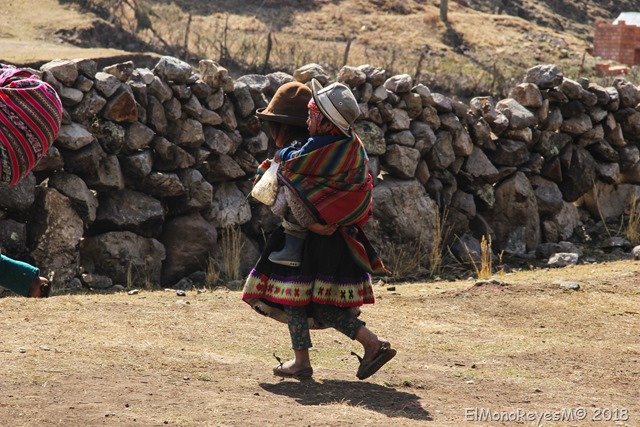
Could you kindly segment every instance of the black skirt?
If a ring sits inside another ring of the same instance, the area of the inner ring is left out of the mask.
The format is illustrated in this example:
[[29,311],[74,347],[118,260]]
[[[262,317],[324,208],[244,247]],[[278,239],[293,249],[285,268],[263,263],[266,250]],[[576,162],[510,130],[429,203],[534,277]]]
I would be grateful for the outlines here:
[[[242,299],[260,313],[286,323],[286,317],[282,309],[282,305],[305,306],[312,304],[329,304],[341,307],[350,307],[359,313],[358,307],[364,304],[371,304],[375,302],[370,275],[355,262],[340,233],[335,233],[329,237],[309,232],[305,241],[301,267],[291,267],[273,263],[268,259],[270,252],[282,250],[285,243],[284,229],[280,228],[272,233],[256,265],[250,273],[245,283]],[[310,318],[310,327],[325,327],[319,325]]]

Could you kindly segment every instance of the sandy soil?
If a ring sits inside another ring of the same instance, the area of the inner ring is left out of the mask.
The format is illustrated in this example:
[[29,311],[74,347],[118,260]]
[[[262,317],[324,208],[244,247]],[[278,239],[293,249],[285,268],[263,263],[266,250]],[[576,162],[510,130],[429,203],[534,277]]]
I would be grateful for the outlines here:
[[[285,325],[260,317],[239,300],[240,292],[219,289],[177,297],[174,292],[162,291],[106,295],[56,295],[44,301],[10,297],[0,299],[3,332],[0,336],[0,425],[7,426],[294,426],[374,426],[381,425],[486,426],[490,425],[599,426],[640,426],[640,394],[637,380],[640,374],[640,264],[629,260],[611,263],[497,276],[498,284],[475,285],[473,281],[413,283],[376,286],[377,304],[364,309],[363,318],[374,331],[389,339],[399,355],[374,376],[364,382],[356,379],[357,360],[349,352],[362,352],[356,344],[333,330],[315,331],[313,355],[314,381],[279,380],[271,374],[275,354],[285,359],[292,354]],[[578,282],[580,291],[562,290],[561,281]],[[486,423],[478,418],[492,414],[494,420]]]

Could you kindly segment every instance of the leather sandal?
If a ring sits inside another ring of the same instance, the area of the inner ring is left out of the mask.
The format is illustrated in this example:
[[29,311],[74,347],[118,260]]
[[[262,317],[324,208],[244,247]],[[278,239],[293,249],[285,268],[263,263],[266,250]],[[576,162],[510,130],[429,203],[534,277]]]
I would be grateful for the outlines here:
[[391,347],[390,343],[385,341],[372,360],[366,361],[360,356],[353,352],[351,354],[356,356],[360,363],[356,376],[361,380],[368,378],[374,374],[383,366],[392,359],[396,355],[397,351]]
[[296,371],[291,373],[282,371],[283,363],[279,357],[274,354],[274,358],[275,357],[279,363],[273,370],[274,375],[279,377],[286,378],[292,378],[296,379],[301,380],[311,379],[313,374],[313,368],[311,367],[302,368]]
[[284,378],[292,378],[300,380],[311,379],[313,374],[313,367],[302,368],[297,371],[292,373],[284,372],[282,370],[282,365],[277,365],[279,366],[274,367],[273,371],[274,375]]

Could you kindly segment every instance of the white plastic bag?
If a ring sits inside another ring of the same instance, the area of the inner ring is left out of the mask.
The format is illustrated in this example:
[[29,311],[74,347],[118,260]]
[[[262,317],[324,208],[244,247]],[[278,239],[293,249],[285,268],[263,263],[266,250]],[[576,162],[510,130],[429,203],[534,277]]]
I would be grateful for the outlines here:
[[254,186],[251,192],[251,195],[260,202],[268,206],[272,206],[275,202],[278,190],[277,170],[279,165],[279,163],[272,161],[269,168]]

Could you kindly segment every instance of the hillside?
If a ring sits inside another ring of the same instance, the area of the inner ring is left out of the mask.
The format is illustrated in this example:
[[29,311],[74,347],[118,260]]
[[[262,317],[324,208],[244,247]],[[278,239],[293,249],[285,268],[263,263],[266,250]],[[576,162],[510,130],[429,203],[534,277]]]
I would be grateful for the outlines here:
[[[40,16],[29,14],[24,19],[4,11],[0,17],[0,59],[10,63],[36,65],[54,58],[84,57],[99,58],[129,55],[142,62],[141,52],[178,56],[195,63],[202,58],[214,59],[229,68],[234,75],[280,70],[290,72],[307,63],[317,62],[335,74],[343,64],[356,65],[368,63],[385,68],[390,74],[409,73],[437,91],[462,98],[482,94],[504,95],[513,84],[519,82],[525,69],[540,63],[557,63],[567,76],[575,78],[583,76],[595,79],[593,68],[596,59],[587,54],[592,42],[593,24],[596,19],[613,20],[620,12],[637,9],[634,0],[576,1],[550,0],[467,0],[449,1],[448,24],[444,25],[439,16],[439,3],[435,0],[339,0],[291,1],[264,0],[203,2],[192,0],[124,0],[113,2],[102,0],[23,0],[26,9],[47,11]],[[0,0],[2,10],[10,10],[11,0]]]

